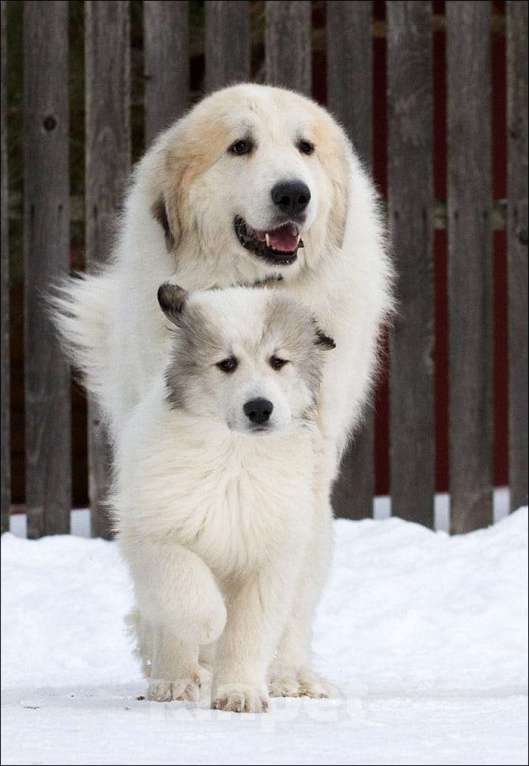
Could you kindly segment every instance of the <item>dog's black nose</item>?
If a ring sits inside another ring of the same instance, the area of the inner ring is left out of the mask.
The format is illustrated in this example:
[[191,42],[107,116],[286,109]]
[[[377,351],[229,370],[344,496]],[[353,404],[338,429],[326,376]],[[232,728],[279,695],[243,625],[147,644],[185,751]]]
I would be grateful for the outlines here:
[[273,403],[264,398],[257,398],[248,401],[244,404],[243,409],[245,414],[252,423],[260,425],[265,423],[268,421],[273,410]]
[[281,182],[277,183],[272,189],[271,194],[273,202],[281,211],[289,216],[295,217],[304,211],[308,204],[311,198],[310,190],[306,184],[299,180]]

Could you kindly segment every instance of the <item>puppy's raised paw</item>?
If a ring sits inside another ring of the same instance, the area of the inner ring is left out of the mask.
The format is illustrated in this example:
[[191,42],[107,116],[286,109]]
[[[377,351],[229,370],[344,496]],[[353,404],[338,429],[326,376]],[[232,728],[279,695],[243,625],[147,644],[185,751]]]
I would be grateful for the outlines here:
[[214,695],[212,706],[215,709],[229,712],[246,713],[260,713],[267,712],[269,708],[269,698],[267,692],[263,689],[242,684],[231,684],[219,686]]

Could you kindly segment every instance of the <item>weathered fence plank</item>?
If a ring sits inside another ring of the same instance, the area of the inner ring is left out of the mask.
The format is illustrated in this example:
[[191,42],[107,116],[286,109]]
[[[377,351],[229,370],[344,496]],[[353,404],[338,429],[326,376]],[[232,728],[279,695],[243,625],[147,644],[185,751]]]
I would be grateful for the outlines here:
[[205,42],[206,71],[205,80],[205,88],[208,93],[225,85],[248,80],[250,76],[250,34],[249,3],[245,0],[206,0],[205,5],[206,19]]
[[44,296],[52,283],[69,273],[69,160],[68,143],[69,129],[68,78],[68,2],[53,0],[44,4],[32,1],[24,3],[24,138],[25,288],[26,492],[28,537],[33,538],[46,534],[69,532],[71,500],[71,419],[70,370],[61,352],[47,313]]
[[511,511],[528,503],[528,327],[527,322],[528,300],[528,65],[528,2],[510,1],[507,6],[508,110],[508,279],[509,305],[509,450]]
[[[341,0],[330,0],[327,4],[327,102],[329,108],[345,128],[358,153],[368,167],[372,163],[372,89],[373,85],[372,66],[373,49],[372,40],[372,0],[359,0],[355,2],[345,2]],[[340,475],[333,492],[333,506],[337,516],[356,519],[372,516],[373,511],[374,481],[374,421],[372,409],[367,411],[365,422],[343,458]]]
[[490,3],[449,1],[446,7],[447,23],[448,217],[449,306],[450,422],[449,426],[451,529],[454,533],[466,532],[492,523],[492,347],[491,180],[490,31]]
[[189,95],[188,0],[177,2],[167,2],[167,0],[147,0],[143,3],[144,21],[144,61],[145,83],[145,142],[148,146],[158,133],[180,117],[187,107]]
[[[111,240],[115,230],[116,220],[130,170],[130,70],[129,1],[99,2],[91,0],[86,3],[85,44],[86,111],[86,249],[88,268],[94,268],[106,262],[110,254]],[[93,536],[110,537],[110,527],[104,504],[108,489],[111,454],[103,423],[95,405],[91,401],[89,409],[89,443],[91,515]]]
[[1,0],[1,123],[1,285],[1,413],[1,532],[9,531],[9,521],[11,494],[10,477],[10,391],[9,381],[10,371],[9,348],[9,266],[8,207],[8,185],[6,97],[7,81],[6,11],[6,0]]
[[271,84],[292,88],[310,96],[312,80],[311,19],[311,2],[307,0],[284,0],[280,2],[270,0],[266,2],[265,59],[266,81]]
[[432,3],[421,2],[387,2],[387,19],[388,122],[389,128],[388,163],[389,214],[398,280],[398,314],[391,338],[390,413],[390,461],[392,514],[432,527],[433,521],[435,440],[433,397],[433,360],[434,326],[432,231],[433,200],[432,163],[433,134],[432,51]]

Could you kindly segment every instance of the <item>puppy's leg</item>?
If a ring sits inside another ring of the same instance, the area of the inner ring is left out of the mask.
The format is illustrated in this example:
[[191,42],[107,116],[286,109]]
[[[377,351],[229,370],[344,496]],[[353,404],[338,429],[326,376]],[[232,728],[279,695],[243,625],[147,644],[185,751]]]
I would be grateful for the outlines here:
[[[198,556],[177,544],[144,542],[137,551],[126,551],[134,581],[137,601],[143,632],[143,646],[151,650],[149,698],[158,700],[177,699],[197,699],[200,685],[207,674],[199,664],[198,655],[199,645],[215,642],[221,634],[226,620],[226,610],[221,593],[210,570]],[[144,667],[149,664],[144,660]]]
[[266,677],[266,672],[282,630],[291,601],[292,591],[280,565],[273,568],[262,570],[251,581],[244,584],[228,601],[228,618],[226,627],[218,647],[213,685],[212,706],[217,709],[235,712],[263,712],[267,710],[269,702]]
[[269,688],[271,696],[281,696],[290,697],[305,696],[317,698],[334,696],[336,691],[332,685],[312,670],[312,628],[315,610],[328,574],[332,550],[332,512],[327,493],[322,491],[316,509],[316,520],[311,538],[307,547],[294,594],[295,611],[290,616],[281,638],[277,652],[269,670]]

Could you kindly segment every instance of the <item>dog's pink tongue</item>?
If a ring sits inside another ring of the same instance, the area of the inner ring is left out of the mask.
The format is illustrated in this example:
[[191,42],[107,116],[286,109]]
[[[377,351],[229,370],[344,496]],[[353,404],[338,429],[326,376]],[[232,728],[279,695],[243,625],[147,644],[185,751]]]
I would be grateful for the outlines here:
[[297,248],[299,240],[299,233],[297,227],[293,224],[288,224],[277,229],[267,232],[267,246],[277,251],[286,252],[293,252]]

